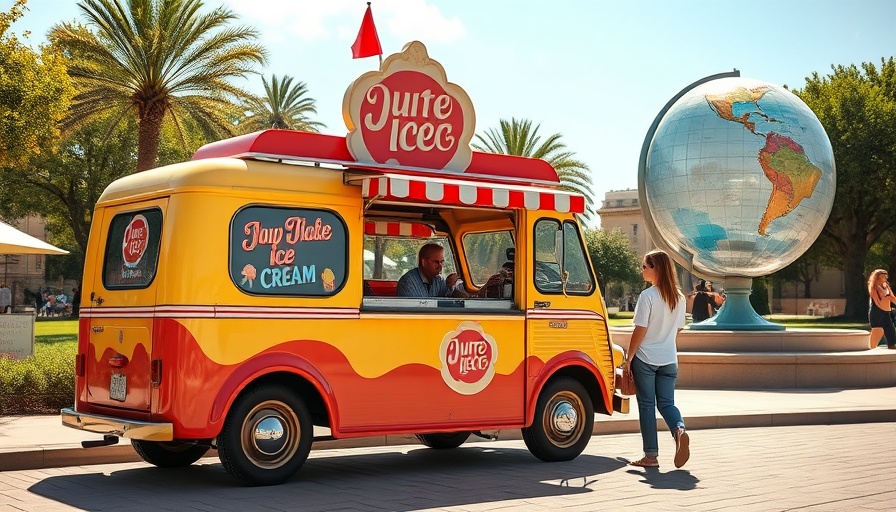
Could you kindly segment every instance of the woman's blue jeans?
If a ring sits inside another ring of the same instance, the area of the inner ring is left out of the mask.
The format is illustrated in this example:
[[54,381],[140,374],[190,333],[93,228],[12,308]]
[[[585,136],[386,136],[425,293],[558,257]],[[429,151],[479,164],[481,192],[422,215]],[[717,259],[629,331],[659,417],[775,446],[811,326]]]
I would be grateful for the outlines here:
[[636,387],[636,395],[638,406],[640,427],[645,455],[654,457],[658,456],[658,437],[655,410],[658,409],[674,437],[677,429],[685,427],[680,411],[674,404],[674,391],[677,378],[678,368],[677,363],[661,366],[650,365],[642,361],[637,356],[632,359],[631,367]]

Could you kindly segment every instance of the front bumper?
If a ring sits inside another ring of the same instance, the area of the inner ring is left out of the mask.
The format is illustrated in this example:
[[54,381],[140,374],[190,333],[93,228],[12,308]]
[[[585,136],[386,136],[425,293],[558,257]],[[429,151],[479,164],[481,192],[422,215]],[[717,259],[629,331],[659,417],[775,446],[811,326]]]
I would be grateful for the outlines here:
[[107,435],[113,435],[131,439],[151,441],[170,441],[174,440],[172,423],[152,423],[118,418],[94,414],[80,413],[71,408],[64,408],[60,412],[63,425],[72,428]]

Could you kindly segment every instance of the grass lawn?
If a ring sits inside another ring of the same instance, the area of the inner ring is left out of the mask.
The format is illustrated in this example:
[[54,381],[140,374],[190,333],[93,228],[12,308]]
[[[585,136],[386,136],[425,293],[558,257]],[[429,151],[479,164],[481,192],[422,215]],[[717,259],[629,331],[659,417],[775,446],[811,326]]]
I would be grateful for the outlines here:
[[74,319],[70,320],[59,320],[37,321],[35,325],[35,344],[66,344],[71,343],[74,349],[76,349],[77,340],[78,320]]

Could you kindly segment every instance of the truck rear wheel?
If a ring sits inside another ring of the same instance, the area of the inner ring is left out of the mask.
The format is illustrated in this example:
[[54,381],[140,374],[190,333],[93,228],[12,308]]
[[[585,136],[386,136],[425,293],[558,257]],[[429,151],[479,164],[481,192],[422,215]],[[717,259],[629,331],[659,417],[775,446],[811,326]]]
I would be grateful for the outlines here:
[[549,382],[540,393],[537,403],[533,425],[522,429],[522,436],[527,447],[533,455],[546,462],[566,461],[574,459],[584,450],[591,438],[594,419],[593,405],[587,392],[581,383],[571,377],[562,377]]
[[131,445],[143,460],[158,467],[165,468],[183,467],[190,465],[200,459],[209,450],[209,446],[205,446],[188,443],[159,442],[139,440],[131,440]]
[[451,449],[456,448],[463,444],[470,436],[471,432],[467,431],[465,432],[443,433],[438,433],[416,434],[416,438],[424,445],[430,448],[437,449]]
[[218,441],[218,454],[223,466],[230,474],[248,485],[275,485],[285,482],[299,470],[309,455],[313,438],[313,427],[308,409],[302,400],[287,388],[279,385],[262,385],[248,391],[237,400],[228,415]]

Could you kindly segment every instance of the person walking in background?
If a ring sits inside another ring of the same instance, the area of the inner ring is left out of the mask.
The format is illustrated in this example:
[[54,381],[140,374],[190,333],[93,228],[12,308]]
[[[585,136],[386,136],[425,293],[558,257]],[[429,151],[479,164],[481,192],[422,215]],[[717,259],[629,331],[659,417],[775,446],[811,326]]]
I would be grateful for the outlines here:
[[701,322],[713,316],[714,310],[712,303],[712,299],[706,290],[705,280],[702,280],[696,285],[694,295],[691,313],[692,313],[692,322]]
[[674,392],[678,371],[676,337],[685,324],[686,299],[680,290],[672,261],[666,253],[660,250],[647,252],[642,261],[642,275],[644,280],[652,285],[641,293],[635,308],[634,321],[635,326],[626,356],[626,364],[634,376],[644,455],[640,460],[630,461],[631,465],[643,467],[658,467],[659,446],[655,410],[658,409],[671,432],[676,444],[674,463],[676,468],[682,467],[689,458],[689,437],[681,414],[674,402]]
[[76,287],[72,289],[72,304],[71,302],[72,311],[71,316],[74,318],[79,318],[79,312],[81,297],[80,287]]
[[34,293],[34,298],[35,312],[36,316],[40,316],[42,314],[44,305],[44,297],[42,292],[40,288],[38,288],[37,292]]
[[1,283],[0,286],[0,313],[7,313],[11,311],[12,297],[11,290],[7,287],[5,283]]
[[878,345],[883,335],[886,339],[888,349],[896,349],[896,329],[890,314],[893,304],[896,304],[896,297],[893,293],[888,282],[888,272],[882,269],[876,269],[870,274],[867,285],[870,299],[869,310],[869,321],[871,329],[870,336],[870,348],[874,350]]

